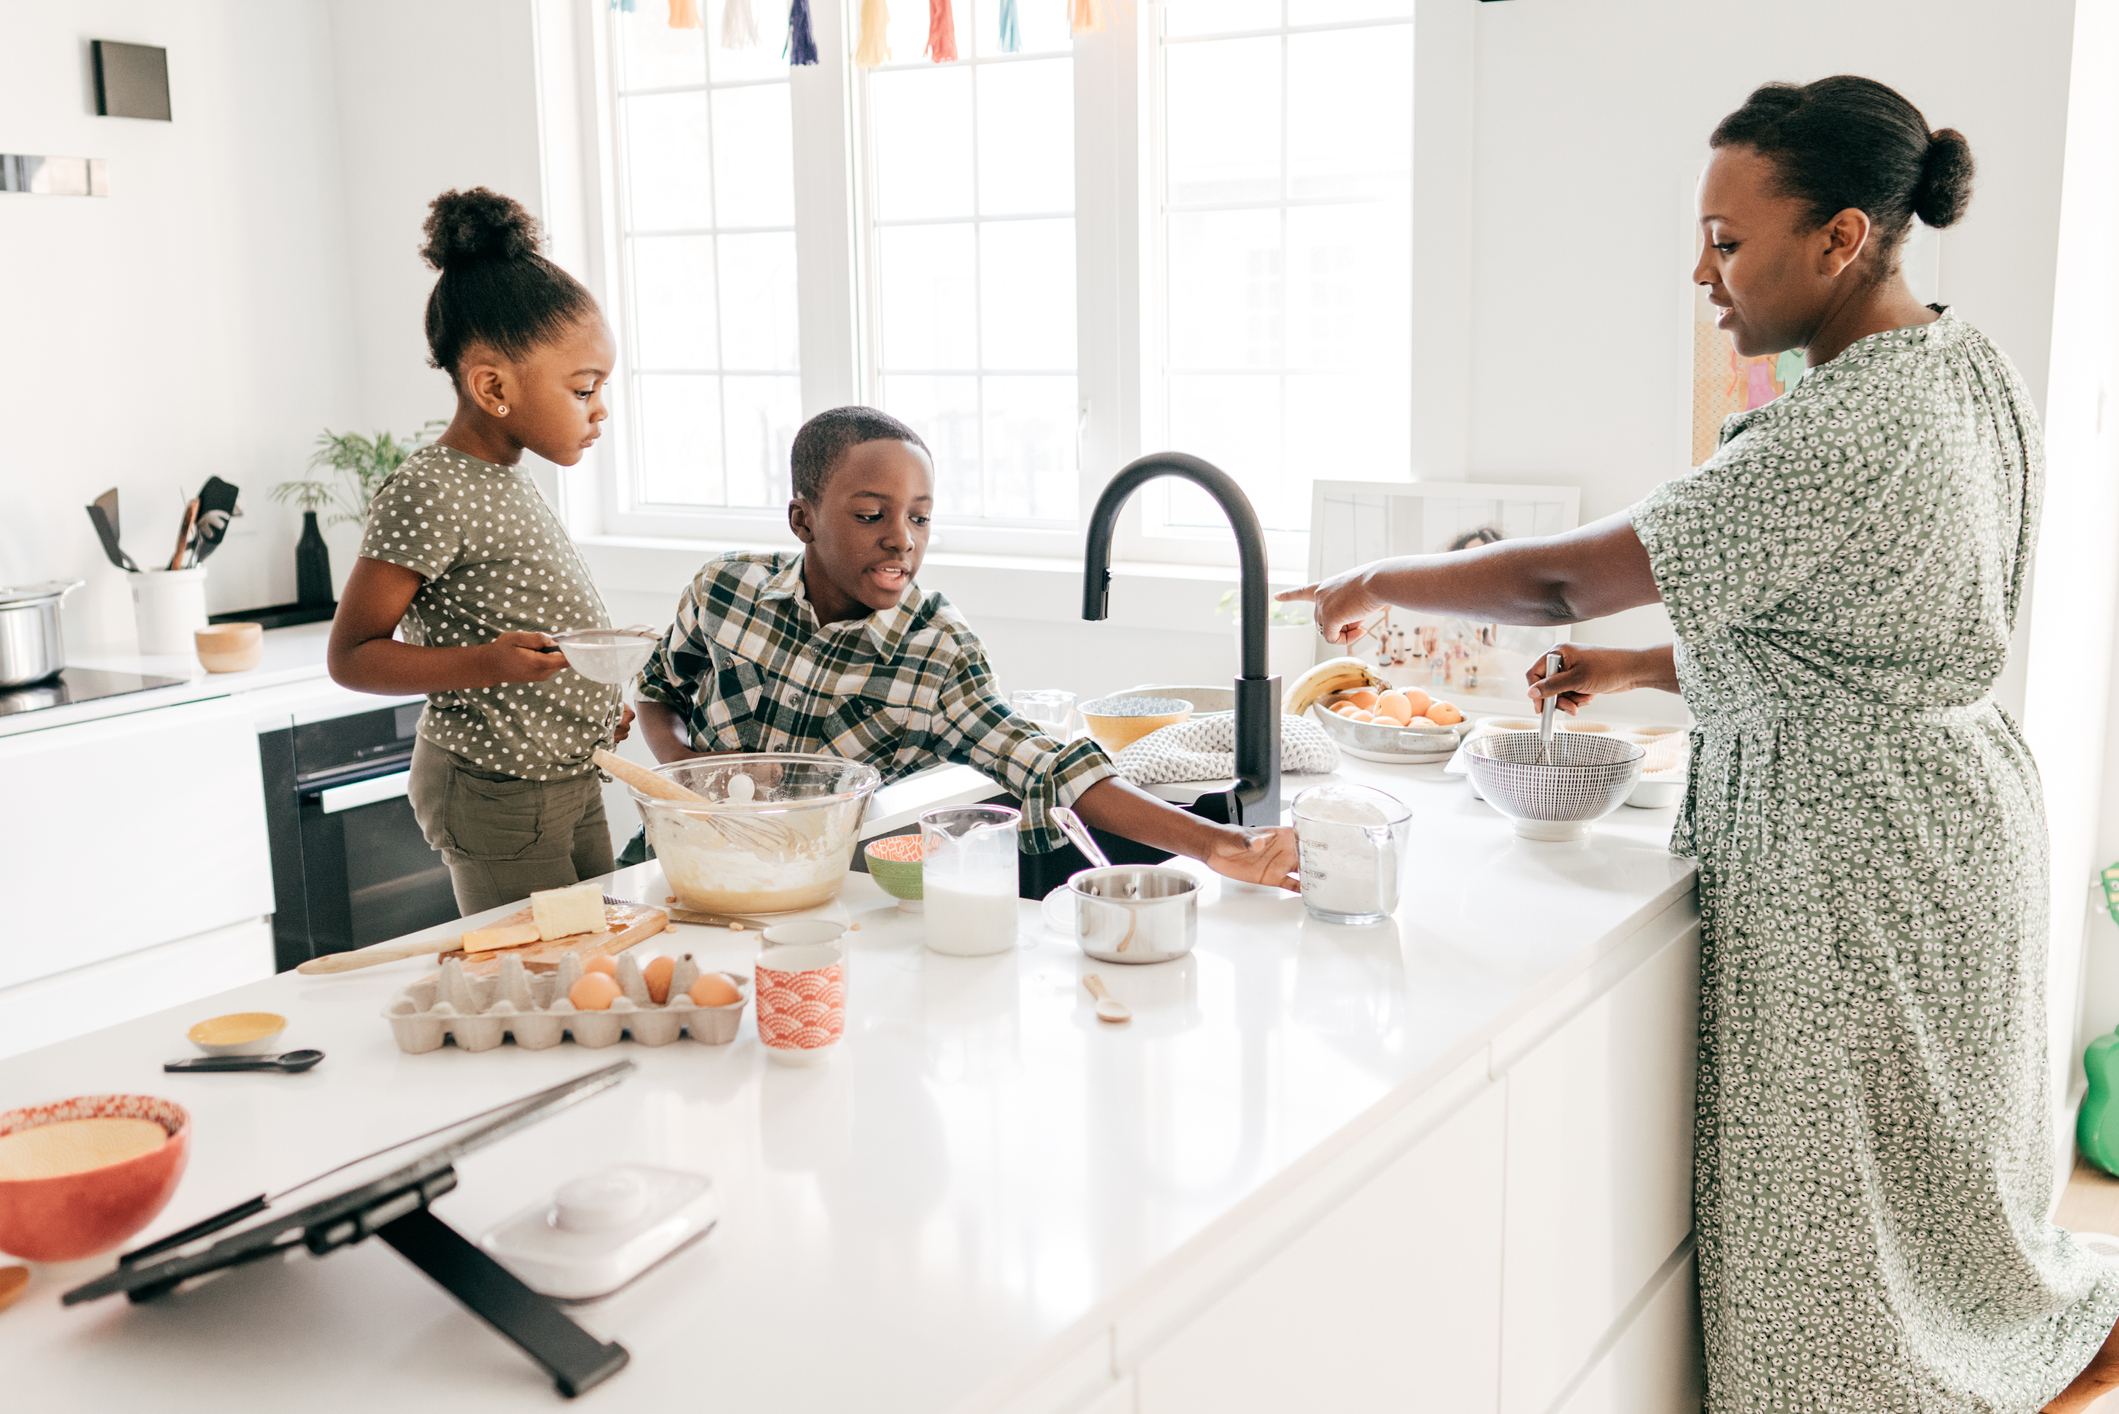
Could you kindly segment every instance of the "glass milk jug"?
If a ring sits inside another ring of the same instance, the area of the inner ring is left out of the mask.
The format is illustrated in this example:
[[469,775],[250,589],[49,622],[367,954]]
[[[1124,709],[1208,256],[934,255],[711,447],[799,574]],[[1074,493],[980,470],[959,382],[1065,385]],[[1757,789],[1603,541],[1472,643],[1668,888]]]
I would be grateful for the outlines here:
[[1336,784],[1310,788],[1296,798],[1292,812],[1299,850],[1302,895],[1306,911],[1322,921],[1344,924],[1378,923],[1396,911],[1410,839],[1411,809],[1394,797],[1372,788]]
[[957,956],[978,956],[1006,951],[1016,945],[1018,900],[1018,831],[1020,811],[998,805],[937,808],[920,815],[924,859],[922,873],[926,945],[935,952]]

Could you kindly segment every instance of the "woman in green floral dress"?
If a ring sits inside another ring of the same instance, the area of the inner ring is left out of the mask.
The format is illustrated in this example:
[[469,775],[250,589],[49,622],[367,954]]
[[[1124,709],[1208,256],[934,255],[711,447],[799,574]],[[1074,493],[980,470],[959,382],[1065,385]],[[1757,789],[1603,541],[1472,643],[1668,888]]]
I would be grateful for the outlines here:
[[1805,350],[1807,375],[1780,399],[1729,418],[1714,457],[1622,514],[1568,535],[1368,565],[1282,598],[1314,598],[1325,637],[1343,643],[1387,604],[1516,623],[1569,623],[1661,601],[1677,641],[1648,651],[1562,646],[1563,668],[1531,689],[1572,711],[1596,694],[1646,685],[1682,691],[1696,719],[1691,787],[1672,847],[1697,858],[1704,942],[1694,1198],[1710,1410],[2025,1414],[2078,1411],[2119,1378],[2119,1276],[2048,1219],[2053,1156],[2046,1048],[2046,839],[2037,771],[2014,724],[1994,702],[2035,541],[2043,467],[2036,411],[2012,364],[1980,332],[1909,294],[1895,255],[1913,218],[1944,227],[1965,209],[1973,169],[1968,145],[1881,84],[1846,77],[1762,88],[1716,129],[1699,195],[1704,250],[1696,273],[1742,356]]

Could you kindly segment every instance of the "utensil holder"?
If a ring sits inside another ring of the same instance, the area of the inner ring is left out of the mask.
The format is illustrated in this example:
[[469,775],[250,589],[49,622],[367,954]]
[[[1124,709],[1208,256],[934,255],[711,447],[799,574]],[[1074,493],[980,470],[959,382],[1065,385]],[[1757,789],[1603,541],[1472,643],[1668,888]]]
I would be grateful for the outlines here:
[[205,591],[207,566],[201,565],[178,570],[152,569],[130,576],[139,652],[144,655],[192,655],[195,651],[194,633],[208,627]]

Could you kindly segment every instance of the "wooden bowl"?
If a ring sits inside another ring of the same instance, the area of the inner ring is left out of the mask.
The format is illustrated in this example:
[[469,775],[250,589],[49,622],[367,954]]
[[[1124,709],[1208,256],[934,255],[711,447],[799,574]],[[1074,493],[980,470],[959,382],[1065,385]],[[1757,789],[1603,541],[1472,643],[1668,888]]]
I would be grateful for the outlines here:
[[170,1137],[157,1149],[99,1168],[47,1178],[0,1179],[0,1251],[34,1262],[68,1262],[114,1250],[153,1221],[173,1195],[187,1165],[191,1136],[189,1113],[177,1103],[145,1095],[95,1095],[0,1112],[0,1136],[65,1120],[104,1117],[148,1118],[161,1124]]
[[1140,696],[1122,696],[1098,699],[1082,705],[1079,709],[1092,737],[1109,752],[1116,753],[1155,730],[1188,721],[1193,712],[1193,704],[1183,699]]
[[225,623],[194,631],[194,639],[199,660],[210,674],[245,671],[257,667],[262,657],[262,625],[255,623]]

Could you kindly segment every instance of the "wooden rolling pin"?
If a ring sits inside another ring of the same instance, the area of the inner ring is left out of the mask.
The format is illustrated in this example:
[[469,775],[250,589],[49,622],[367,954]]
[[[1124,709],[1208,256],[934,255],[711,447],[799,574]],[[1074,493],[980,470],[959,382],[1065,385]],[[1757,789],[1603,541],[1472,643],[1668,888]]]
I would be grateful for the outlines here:
[[657,773],[600,748],[591,753],[593,763],[618,780],[650,796],[675,802],[709,804],[705,798]]
[[335,974],[420,956],[460,951],[463,939],[461,933],[406,943],[372,945],[366,948],[323,955],[298,964],[295,972],[305,975]]

